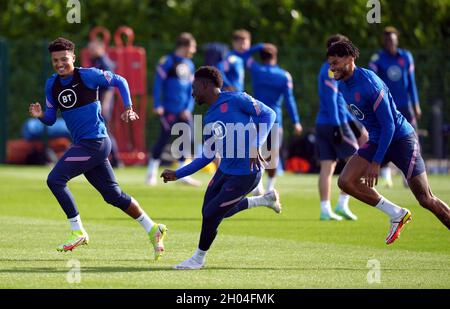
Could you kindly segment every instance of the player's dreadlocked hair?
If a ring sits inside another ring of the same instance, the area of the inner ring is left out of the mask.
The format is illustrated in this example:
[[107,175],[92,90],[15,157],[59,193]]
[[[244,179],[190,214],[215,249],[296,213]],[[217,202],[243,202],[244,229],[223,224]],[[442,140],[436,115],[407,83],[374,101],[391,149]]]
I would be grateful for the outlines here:
[[349,40],[348,37],[345,36],[341,34],[337,34],[330,36],[327,41],[326,45],[327,49],[331,47],[330,46],[337,42],[345,40],[347,41]]
[[222,88],[223,84],[222,76],[221,75],[220,71],[216,68],[212,66],[201,66],[195,73],[195,79],[207,79],[211,81],[217,88]]
[[74,52],[75,48],[75,44],[69,40],[68,40],[64,38],[60,37],[50,43],[48,47],[48,50],[50,53],[58,51],[63,51],[67,50],[73,52]]
[[339,41],[333,44],[328,48],[326,56],[328,57],[333,56],[342,57],[351,56],[355,59],[359,57],[359,49],[349,40],[345,40],[343,41]]

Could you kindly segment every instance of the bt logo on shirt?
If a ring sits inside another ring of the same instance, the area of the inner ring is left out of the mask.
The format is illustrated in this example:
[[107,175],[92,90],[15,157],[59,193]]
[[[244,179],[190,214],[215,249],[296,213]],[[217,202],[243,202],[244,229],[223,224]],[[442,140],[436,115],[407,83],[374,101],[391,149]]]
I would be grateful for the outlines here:
[[64,89],[58,96],[58,101],[60,105],[64,108],[68,109],[73,107],[77,102],[77,97],[75,92],[71,89]]
[[216,140],[220,140],[226,137],[227,131],[227,129],[225,125],[222,121],[216,121],[216,122],[212,124],[212,130],[214,137]]

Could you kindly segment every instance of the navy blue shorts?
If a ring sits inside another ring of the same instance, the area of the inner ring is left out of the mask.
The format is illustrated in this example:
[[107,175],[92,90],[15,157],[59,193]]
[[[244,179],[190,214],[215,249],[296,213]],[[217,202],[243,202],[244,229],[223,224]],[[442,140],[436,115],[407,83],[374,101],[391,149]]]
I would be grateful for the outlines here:
[[351,156],[355,153],[358,148],[358,144],[354,134],[350,127],[346,123],[342,127],[344,135],[342,143],[336,145],[333,140],[333,125],[317,124],[316,127],[316,147],[318,155],[320,161],[326,160],[330,160],[334,161],[338,159],[345,159]]
[[[417,137],[414,133],[392,142],[388,148],[384,157],[383,164],[391,162],[397,166],[403,173],[408,180],[416,176],[425,172],[425,164],[420,152],[420,146]],[[376,152],[378,147],[376,143],[369,141],[358,150],[357,154],[371,163],[372,159]]]
[[203,209],[202,210],[204,216],[216,212],[217,216],[223,217],[226,213],[243,199],[257,186],[261,178],[261,172],[245,175],[235,175],[225,174],[219,169],[218,169],[209,184],[204,197]]

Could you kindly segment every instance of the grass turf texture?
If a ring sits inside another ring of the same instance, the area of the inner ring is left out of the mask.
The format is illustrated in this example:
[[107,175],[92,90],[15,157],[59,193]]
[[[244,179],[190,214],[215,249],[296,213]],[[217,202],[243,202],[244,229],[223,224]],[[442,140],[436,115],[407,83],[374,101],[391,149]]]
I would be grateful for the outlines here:
[[[387,217],[381,212],[352,199],[351,208],[358,217],[358,222],[319,222],[319,200],[317,190],[317,175],[297,175],[287,174],[276,179],[284,211],[280,216],[264,207],[248,210],[222,222],[216,240],[207,256],[206,268],[199,271],[172,271],[172,266],[191,256],[197,245],[201,223],[201,205],[206,184],[211,175],[199,173],[195,176],[204,182],[203,188],[192,188],[177,183],[163,184],[150,188],[144,185],[145,168],[129,168],[115,171],[117,178],[124,191],[134,196],[155,221],[167,224],[169,231],[166,241],[166,252],[159,262],[153,262],[153,251],[141,227],[119,210],[106,204],[95,190],[82,176],[71,181],[69,185],[79,206],[84,225],[91,238],[90,244],[66,253],[57,253],[56,246],[68,236],[69,226],[63,213],[45,183],[49,168],[35,167],[0,166],[0,288],[250,288],[450,288],[450,240],[448,230],[430,213],[418,205],[409,191],[402,186],[400,177],[396,175],[394,189],[379,189],[382,194],[412,211],[413,221],[408,224],[397,241],[388,247],[384,242],[389,227]],[[435,194],[448,203],[450,202],[450,176],[431,176],[430,182]],[[368,262],[371,258],[380,261],[381,274],[380,283],[368,283]],[[81,283],[70,284],[67,280],[71,259],[80,260]],[[333,205],[339,192],[334,184],[333,193]]]

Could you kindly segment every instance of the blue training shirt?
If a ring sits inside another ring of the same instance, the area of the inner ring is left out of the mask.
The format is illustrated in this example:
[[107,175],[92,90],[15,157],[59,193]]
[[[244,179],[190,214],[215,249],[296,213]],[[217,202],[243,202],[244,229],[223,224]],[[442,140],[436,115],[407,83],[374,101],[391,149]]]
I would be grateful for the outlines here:
[[293,124],[300,124],[300,118],[298,113],[297,106],[293,93],[293,82],[290,73],[282,69],[277,65],[271,65],[261,64],[250,58],[246,65],[250,69],[252,80],[253,94],[256,99],[264,103],[276,112],[276,118],[275,122],[282,126],[282,102],[283,100]]
[[185,110],[192,112],[194,107],[194,101],[191,95],[192,91],[192,84],[195,71],[195,67],[191,59],[179,57],[172,53],[161,58],[156,68],[156,73],[154,81],[153,93],[154,103],[154,108],[163,107],[164,110],[175,114],[179,114]]
[[[88,104],[76,108],[65,110],[61,110],[61,116],[65,121],[68,129],[72,137],[73,142],[76,143],[83,139],[90,139],[103,138],[108,136],[103,117],[101,115],[101,106],[97,95],[97,99]],[[101,88],[117,87],[119,90],[125,106],[129,108],[132,104],[128,84],[126,80],[122,77],[109,71],[104,71],[94,68],[78,68],[80,77],[85,87],[93,90]],[[52,94],[52,88],[57,77],[56,73],[47,79],[45,88],[46,96],[46,109],[43,118],[39,118],[43,123],[50,126],[55,123],[57,116],[58,102],[55,101]],[[63,86],[69,85],[72,81],[73,75],[63,78],[59,78]],[[79,98],[80,102],[84,98]]]
[[414,132],[413,128],[404,117],[397,109],[389,89],[386,85],[373,71],[361,68],[356,66],[353,75],[345,81],[339,81],[339,86],[338,90],[341,91],[350,109],[357,119],[362,123],[369,133],[369,141],[378,144],[377,152],[372,160],[381,164],[388,148],[392,141],[395,141]]
[[245,66],[248,61],[254,53],[260,51],[264,46],[263,42],[252,46],[249,50],[241,53],[233,50],[229,53],[223,61],[218,64],[218,68],[221,72],[223,80],[223,87],[233,87],[235,91],[239,91],[240,92],[244,91]]
[[419,104],[419,99],[415,79],[415,70],[413,57],[409,51],[398,48],[396,55],[392,55],[385,50],[381,50],[372,56],[368,67],[373,70],[384,82],[390,90],[397,106],[398,107],[404,107],[409,105],[407,104]]
[[[251,147],[259,148],[265,141],[274,123],[276,115],[272,109],[244,92],[222,92],[217,101],[210,106],[204,117],[204,125],[206,133],[205,140],[201,157],[195,159],[188,165],[176,171],[176,175],[178,179],[194,173],[209,163],[215,158],[217,152],[221,158],[221,162],[219,168],[223,173],[233,175],[247,175],[258,172],[250,169],[250,156],[249,152]],[[245,132],[245,128],[250,128],[256,125],[259,129],[255,137]],[[211,147],[211,142],[215,142],[215,147]],[[259,126],[259,124],[265,124],[265,126]]]
[[325,125],[331,125],[335,126],[347,123],[353,118],[351,115],[343,96],[338,90],[338,83],[334,78],[334,74],[329,68],[328,62],[325,62],[321,67],[318,77],[318,91],[320,104],[318,113],[316,119],[316,124]]

